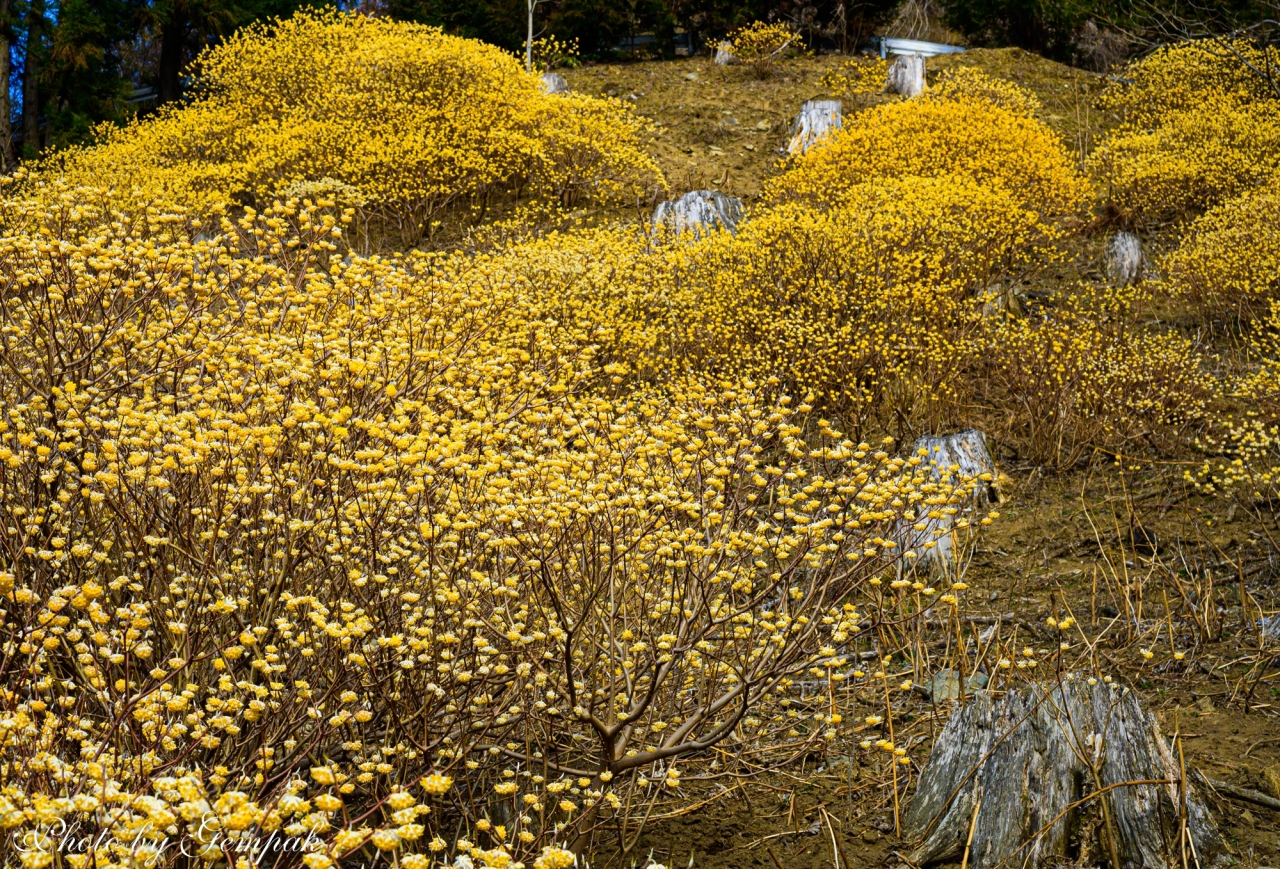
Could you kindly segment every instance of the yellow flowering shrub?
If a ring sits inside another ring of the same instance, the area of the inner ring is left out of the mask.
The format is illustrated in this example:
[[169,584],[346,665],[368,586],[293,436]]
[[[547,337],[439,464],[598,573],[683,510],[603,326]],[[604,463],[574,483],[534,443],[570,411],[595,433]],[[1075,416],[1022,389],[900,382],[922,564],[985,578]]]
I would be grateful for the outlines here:
[[939,74],[926,88],[920,96],[926,100],[943,101],[983,101],[1000,107],[1020,116],[1033,117],[1043,106],[1034,93],[1010,81],[989,75],[976,67],[954,67]]
[[661,183],[659,170],[640,145],[641,123],[626,103],[576,94],[546,95],[512,56],[481,42],[448,36],[433,28],[376,17],[307,11],[285,21],[240,31],[201,56],[201,89],[192,102],[118,129],[105,129],[100,144],[57,156],[46,171],[74,182],[142,191],[184,205],[248,203],[263,207],[292,186],[327,179],[350,186],[410,244],[431,231],[445,208],[464,203],[481,210],[497,197],[519,195],[570,203],[588,196],[605,201],[629,200]]
[[1047,127],[1033,119],[980,99],[918,99],[876,106],[853,117],[822,148],[815,148],[795,161],[793,168],[767,184],[765,195],[769,201],[799,201],[815,206],[830,206],[847,201],[859,183],[870,179],[909,176],[963,176],[998,189],[1024,207],[1049,217],[1076,211],[1087,191],[1060,139]]
[[825,73],[820,80],[821,85],[835,96],[878,93],[884,90],[887,84],[889,63],[884,59],[877,57],[855,56],[840,66]]
[[1268,315],[1260,321],[1258,334],[1251,339],[1252,355],[1259,361],[1255,369],[1239,377],[1233,384],[1233,390],[1238,397],[1245,399],[1250,407],[1262,418],[1280,418],[1280,300],[1272,300]]
[[1229,380],[1226,389],[1238,403],[1236,411],[1214,420],[1215,425],[1200,441],[1200,445],[1209,456],[1195,472],[1188,472],[1185,477],[1203,491],[1225,495],[1248,510],[1270,516],[1270,506],[1280,494],[1280,300],[1271,299],[1269,313],[1257,322],[1258,330],[1248,341],[1249,355],[1256,361],[1246,373]]
[[961,176],[895,178],[853,186],[841,206],[822,212],[790,204],[763,211],[744,224],[737,237],[716,236],[686,250],[690,265],[682,267],[678,287],[664,295],[666,310],[654,309],[652,320],[669,323],[674,346],[658,345],[659,351],[719,372],[741,371],[758,378],[775,377],[789,389],[814,392],[864,424],[876,418],[886,422],[902,415],[937,422],[929,408],[950,403],[962,374],[957,364],[1000,276],[1031,271],[1050,256],[1054,231],[1002,193]]
[[1244,40],[1224,45],[1216,40],[1165,46],[1134,64],[1127,73],[1127,84],[1115,84],[1101,99],[1104,108],[1121,113],[1124,120],[1089,158],[1091,171],[1105,184],[1111,207],[1128,220],[1160,220],[1191,215],[1237,194],[1269,178],[1280,166],[1280,101],[1257,70],[1272,68],[1280,61],[1280,51],[1273,45],[1263,50]]
[[531,48],[533,66],[540,71],[550,71],[561,68],[575,68],[581,65],[579,41],[575,37],[563,41],[552,34],[534,39]]
[[1123,113],[1125,120],[1142,127],[1159,125],[1169,113],[1192,108],[1203,101],[1207,94],[1224,95],[1245,104],[1274,98],[1267,81],[1254,70],[1274,66],[1280,58],[1280,50],[1275,46],[1261,47],[1247,39],[1236,40],[1206,39],[1165,45],[1134,62],[1126,72],[1118,86],[1108,90],[1101,100],[1105,106]]
[[1100,299],[1086,292],[1048,317],[1004,320],[993,325],[984,339],[976,373],[984,387],[980,397],[988,412],[987,429],[1028,458],[1047,467],[1068,468],[1087,458],[1095,446],[1129,453],[1138,448],[1173,445],[1189,426],[1203,422],[1218,388],[1192,342],[1173,332],[1147,332],[1134,328],[1131,310],[1136,300],[1126,291],[1110,290]]
[[[877,628],[959,605],[967,586],[954,575],[939,590],[908,578],[915,566],[996,517],[975,512],[976,479],[889,448],[923,430],[976,422],[1027,458],[1063,469],[1096,447],[1163,446],[1203,418],[1216,386],[1190,340],[1137,325],[1138,290],[1078,290],[1025,317],[997,303],[1053,259],[1087,188],[1028,96],[1009,84],[959,72],[912,101],[873,108],[780,176],[737,232],[683,238],[628,225],[536,234],[520,218],[591,196],[619,199],[661,180],[639,148],[637,120],[610,102],[543,94],[509,56],[414,25],[316,12],[230,40],[204,57],[205,94],[0,186],[0,522],[6,531],[0,563],[0,861],[50,866],[60,825],[107,836],[80,865],[129,864],[118,846],[154,829],[230,866],[253,837],[275,832],[301,844],[307,869],[384,862],[411,869],[470,862],[491,869],[571,867],[599,832],[688,807],[689,791],[779,765],[853,735],[834,693],[908,691],[853,669]],[[462,251],[358,255],[348,237],[371,210],[423,233],[453,205],[493,206],[501,196],[533,203]],[[1266,366],[1237,391],[1261,397],[1275,377]],[[907,747],[879,740],[891,768],[910,767]],[[1230,245],[1238,237],[1205,222],[1203,244]],[[193,865],[171,851],[158,865]]]
[[730,34],[730,51],[737,60],[748,65],[757,77],[766,78],[772,73],[778,57],[786,50],[801,51],[804,47],[803,36],[793,32],[787,24],[756,21],[738,29]]
[[[304,842],[309,869],[388,854],[410,869],[462,855],[488,867],[565,866],[590,830],[635,806],[681,800],[681,773],[722,774],[707,747],[750,746],[754,765],[819,748],[841,731],[838,715],[809,713],[795,680],[844,681],[855,646],[880,607],[908,605],[875,589],[915,555],[897,540],[904,523],[965,534],[971,482],[921,456],[897,457],[847,435],[781,389],[738,380],[669,378],[659,390],[624,383],[626,366],[608,359],[620,328],[557,300],[561,287],[603,279],[551,245],[534,244],[482,255],[351,256],[342,239],[352,215],[326,200],[285,202],[236,214],[132,204],[102,190],[37,180],[0,199],[1,332],[8,376],[0,379],[0,519],[8,530],[0,576],[6,652],[0,660],[0,847],[4,861],[48,866],[58,823],[106,836],[95,862],[148,828],[196,844],[203,857],[231,861],[247,839],[274,831]],[[584,241],[629,251],[633,236],[600,234]]]
[[1265,187],[1245,193],[1212,209],[1191,224],[1176,250],[1163,260],[1166,275],[1174,291],[1214,315],[1228,314],[1242,321],[1266,314],[1271,304],[1280,298],[1280,183],[1274,180]]

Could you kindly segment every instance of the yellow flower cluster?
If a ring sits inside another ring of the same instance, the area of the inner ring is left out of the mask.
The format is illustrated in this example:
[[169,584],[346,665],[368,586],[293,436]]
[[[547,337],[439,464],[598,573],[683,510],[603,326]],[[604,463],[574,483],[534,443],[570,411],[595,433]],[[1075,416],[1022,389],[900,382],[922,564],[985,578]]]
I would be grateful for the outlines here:
[[927,100],[952,101],[983,101],[1000,107],[1020,116],[1033,117],[1043,108],[1039,98],[1032,92],[1010,81],[989,75],[978,68],[961,66],[942,71],[920,96]]
[[1093,446],[1124,450],[1134,443],[1168,445],[1191,425],[1204,420],[1216,388],[1192,342],[1174,332],[1145,332],[1132,327],[1132,299],[1117,291],[1108,291],[1101,301],[1082,293],[1083,301],[1042,318],[1014,319],[1000,324],[986,339],[979,369],[985,390],[978,400],[994,409],[992,431],[1038,463],[1066,469],[1089,457]]
[[1052,255],[1053,228],[1001,192],[963,176],[889,178],[848,185],[843,204],[824,212],[789,203],[756,214],[735,237],[720,234],[678,256],[680,277],[651,314],[654,321],[669,323],[670,338],[655,345],[655,351],[719,372],[741,371],[760,378],[776,378],[789,389],[815,392],[862,425],[906,417],[937,423],[929,408],[949,404],[965,374],[960,359],[971,352],[970,342],[985,309],[998,291],[997,276],[1030,272]]
[[878,57],[856,56],[835,69],[825,72],[820,81],[822,86],[835,95],[853,95],[878,93],[886,88],[889,65],[887,61]]
[[1103,107],[1121,113],[1123,122],[1090,157],[1091,169],[1106,186],[1112,207],[1127,219],[1153,221],[1194,214],[1262,182],[1280,168],[1280,104],[1264,73],[1280,63],[1280,49],[1272,45],[1262,49],[1247,40],[1225,42],[1214,39],[1162,47],[1130,67],[1125,82],[1115,85],[1101,100]]
[[[0,582],[6,633],[0,678],[0,824],[30,845],[20,860],[48,866],[58,846],[45,835],[61,822],[108,835],[91,865],[133,865],[112,850],[145,825],[233,862],[245,841],[270,830],[305,841],[307,867],[323,869],[355,853],[387,852],[412,869],[447,851],[488,867],[563,866],[580,834],[628,807],[680,798],[682,782],[718,774],[709,745],[749,744],[759,761],[832,738],[840,721],[825,713],[816,725],[792,682],[801,677],[843,680],[847,650],[882,603],[874,589],[907,558],[896,536],[904,524],[933,522],[934,534],[957,533],[974,484],[918,455],[900,459],[846,434],[780,389],[738,380],[667,378],[659,391],[628,383],[627,342],[652,341],[621,316],[574,306],[575,285],[614,281],[621,261],[584,261],[569,239],[551,239],[490,255],[350,256],[342,238],[352,216],[329,201],[282,201],[260,211],[138,206],[100,190],[34,178],[0,200],[5,378],[0,379],[0,519],[7,533]],[[648,249],[633,233],[603,231],[580,240],[602,252]]]
[[1280,299],[1280,179],[1273,179],[1268,185],[1245,193],[1214,208],[1193,222],[1176,250],[1165,259],[1164,268],[1175,291],[1212,315],[1228,315],[1243,321],[1266,315],[1271,304]]
[[794,33],[787,24],[756,21],[738,29],[730,34],[730,51],[737,60],[750,66],[754,74],[762,78],[771,75],[777,60],[784,51],[799,51],[804,49],[804,38],[798,33]]
[[766,186],[765,198],[771,201],[799,201],[822,206],[836,205],[852,196],[856,180],[913,176],[964,176],[1002,193],[1018,204],[1049,218],[1073,212],[1082,204],[1087,188],[1058,137],[1045,125],[1024,115],[977,97],[954,98],[952,91],[942,90],[932,98],[885,104],[870,109],[852,118],[822,146],[798,158],[793,168]]
[[576,67],[580,65],[580,49],[578,40],[574,38],[562,41],[553,34],[534,39],[531,48],[533,66],[540,71],[549,71],[564,67]]
[[377,17],[306,11],[289,20],[239,32],[202,55],[200,95],[190,103],[121,128],[105,129],[100,144],[56,156],[46,170],[74,183],[140,190],[144,198],[192,206],[234,203],[264,206],[293,187],[326,179],[348,186],[409,245],[431,232],[447,208],[465,205],[481,213],[503,196],[542,197],[565,205],[587,197],[605,201],[628,201],[662,183],[660,171],[640,146],[641,122],[624,102],[575,94],[546,95],[513,57],[485,43],[445,35],[436,29]]
[[1257,330],[1248,340],[1249,355],[1258,361],[1255,367],[1229,382],[1228,392],[1243,405],[1242,412],[1223,416],[1200,444],[1211,455],[1195,473],[1188,472],[1186,478],[1204,491],[1220,493],[1236,499],[1248,509],[1257,509],[1280,497],[1280,299],[1272,298],[1268,315],[1248,324]]

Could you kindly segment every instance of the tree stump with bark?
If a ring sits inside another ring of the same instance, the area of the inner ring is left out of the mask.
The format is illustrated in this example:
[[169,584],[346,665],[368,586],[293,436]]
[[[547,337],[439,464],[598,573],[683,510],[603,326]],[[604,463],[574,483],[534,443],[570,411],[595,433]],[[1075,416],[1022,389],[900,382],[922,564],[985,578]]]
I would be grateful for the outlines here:
[[1023,299],[1020,286],[1015,283],[994,282],[980,295],[981,303],[980,313],[984,317],[999,317],[1007,315],[1020,316],[1023,312]]
[[804,102],[792,127],[789,141],[784,152],[791,156],[802,155],[832,132],[842,128],[842,104],[840,100],[822,99],[815,99]]
[[[898,542],[905,552],[910,553],[916,570],[947,572],[955,561],[956,522],[963,514],[998,504],[1001,499],[997,484],[998,469],[983,432],[973,429],[966,429],[950,435],[920,437],[913,445],[912,456],[919,456],[925,463],[933,463],[933,478],[941,482],[948,474],[952,485],[965,480],[974,480],[974,495],[959,513],[931,518],[926,515],[911,521],[903,521],[898,530]],[[920,456],[921,450],[927,451],[925,456]]]
[[1113,683],[1069,675],[1059,683],[1008,691],[1001,696],[981,690],[953,715],[937,739],[904,818],[904,833],[915,845],[912,861],[921,865],[962,860],[975,869],[1009,866],[1030,869],[1067,864],[1094,865],[1103,860],[1113,869],[1145,869],[1149,867],[1216,867],[1228,864],[1228,852],[1210,814],[1193,789],[1178,748],[1170,749],[1156,720],[1133,693]]
[[887,83],[887,92],[901,95],[908,98],[916,97],[925,89],[925,57],[918,55],[899,55],[888,70]]
[[664,201],[658,205],[653,214],[652,222],[655,227],[664,227],[677,234],[691,233],[696,239],[720,227],[733,234],[743,217],[743,205],[740,199],[709,190],[700,190],[687,193],[675,200]]
[[567,93],[570,89],[567,80],[562,76],[555,72],[544,72],[540,78],[540,86],[543,92],[549,94],[560,94]]
[[1109,282],[1115,286],[1126,286],[1137,282],[1141,276],[1144,259],[1144,255],[1141,243],[1137,236],[1129,232],[1119,232],[1112,237],[1107,245],[1106,271]]

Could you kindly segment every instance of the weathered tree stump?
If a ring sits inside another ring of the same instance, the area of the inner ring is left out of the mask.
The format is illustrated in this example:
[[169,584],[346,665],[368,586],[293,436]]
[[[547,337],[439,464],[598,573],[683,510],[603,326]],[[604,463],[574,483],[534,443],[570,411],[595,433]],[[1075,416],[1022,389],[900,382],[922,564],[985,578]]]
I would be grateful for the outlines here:
[[911,54],[898,56],[888,70],[887,81],[887,92],[901,95],[908,98],[916,97],[925,89],[925,57]]
[[982,690],[952,716],[939,736],[904,819],[904,832],[916,845],[912,861],[921,864],[963,859],[967,849],[969,866],[979,869],[1001,865],[1032,869],[1079,858],[1082,852],[1103,858],[1115,869],[1196,866],[1206,869],[1227,864],[1226,848],[1207,809],[1195,794],[1179,760],[1166,743],[1155,718],[1130,691],[1098,680],[1071,675],[1057,684],[1010,691],[999,697]]
[[1262,618],[1259,622],[1259,634],[1262,639],[1266,641],[1280,641],[1280,614]]
[[842,129],[842,104],[840,100],[822,99],[815,99],[804,102],[792,127],[789,142],[784,151],[792,157],[803,154],[833,131]]
[[[999,503],[1000,498],[995,482],[998,470],[984,433],[975,429],[965,429],[953,434],[937,436],[927,435],[917,439],[913,445],[913,454],[918,454],[921,449],[928,451],[926,461],[933,462],[937,465],[937,474],[954,469],[961,477],[978,479],[975,495],[980,506]],[[983,475],[990,475],[990,480],[982,480]]]
[[664,226],[677,234],[692,233],[695,238],[699,238],[717,228],[722,228],[733,233],[743,217],[743,207],[740,199],[709,190],[700,190],[687,193],[677,199],[661,202],[654,211],[652,221],[655,227]]
[[981,303],[981,313],[983,317],[998,317],[1008,314],[1015,315],[1021,315],[1023,311],[1021,288],[1015,283],[994,282],[980,295]]
[[555,72],[544,72],[540,78],[540,86],[543,92],[549,94],[558,94],[567,93],[570,89],[567,80],[562,76]]
[[714,64],[723,66],[738,64],[738,59],[733,55],[731,50],[732,46],[730,42],[724,41],[718,45],[714,58]]
[[[970,478],[975,481],[974,497],[965,507],[970,510],[983,508],[1001,502],[997,485],[998,469],[983,432],[973,429],[966,429],[950,435],[921,437],[913,444],[912,455],[917,457],[921,449],[927,450],[927,456],[921,457],[925,463],[934,463],[933,476],[940,481],[948,474],[953,485]],[[956,535],[953,531],[959,513],[931,518],[926,515],[901,523],[898,532],[898,542],[904,552],[911,553],[916,569],[947,571],[954,560]],[[916,524],[924,524],[922,531],[916,528]]]
[[1118,232],[1110,239],[1107,246],[1106,265],[1107,280],[1114,286],[1126,286],[1137,282],[1141,276],[1144,259],[1144,255],[1141,243],[1137,236],[1129,232]]

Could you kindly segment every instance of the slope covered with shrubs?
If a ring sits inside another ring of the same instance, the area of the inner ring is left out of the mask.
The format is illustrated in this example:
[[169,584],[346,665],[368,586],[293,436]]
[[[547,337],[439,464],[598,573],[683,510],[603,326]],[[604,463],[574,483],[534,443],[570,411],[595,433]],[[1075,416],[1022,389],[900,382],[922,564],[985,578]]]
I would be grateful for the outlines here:
[[[1209,482],[1272,481],[1275,339],[1248,320],[1263,365],[1219,380],[1195,340],[1142,316],[1155,291],[1206,297],[1226,272],[1242,319],[1268,309],[1275,283],[1227,258],[1245,236],[1273,250],[1272,192],[1233,180],[1234,199],[1199,218],[1156,286],[1072,286],[1027,311],[1021,286],[1061,259],[1088,210],[1090,183],[1017,86],[966,72],[917,98],[867,110],[776,178],[739,232],[682,237],[620,222],[475,250],[358,254],[349,235],[367,209],[418,238],[449,207],[509,196],[559,203],[624,200],[662,181],[640,145],[638,119],[612,101],[549,95],[497,50],[421,27],[317,14],[234,38],[204,57],[205,92],[191,104],[104,136],[103,142],[6,181],[0,201],[0,547],[5,643],[0,680],[0,856],[36,867],[53,862],[48,830],[73,823],[125,842],[156,828],[232,863],[238,843],[264,830],[307,839],[309,869],[382,857],[408,869],[465,856],[490,869],[567,867],[608,830],[625,841],[646,818],[689,807],[692,785],[712,787],[853,742],[856,724],[841,710],[911,691],[859,657],[904,623],[959,622],[970,592],[958,557],[971,532],[997,519],[971,497],[990,482],[893,448],[926,431],[977,424],[1023,458],[1064,471],[1096,450],[1185,449],[1190,432],[1217,431],[1219,452],[1249,455]],[[888,732],[855,750],[904,784],[912,774],[912,751]],[[1245,424],[1216,417],[1224,393],[1256,402]],[[913,570],[939,544],[957,555],[941,575]],[[1165,210],[1163,195],[1114,181],[1111,188]],[[1106,147],[1121,154],[1134,131],[1124,127]],[[1149,105],[1138,89],[1126,95],[1135,117]]]
[[242,31],[202,55],[198,92],[190,102],[124,127],[106,129],[99,144],[56,156],[48,170],[76,183],[107,187],[186,206],[234,203],[265,207],[277,196],[320,194],[365,207],[392,225],[400,243],[415,244],[451,206],[463,204],[479,209],[516,195],[567,204],[587,200],[632,203],[662,184],[661,174],[642,148],[642,124],[626,103],[571,94],[547,95],[505,51],[479,42],[446,35],[437,29],[358,15],[316,13]]

